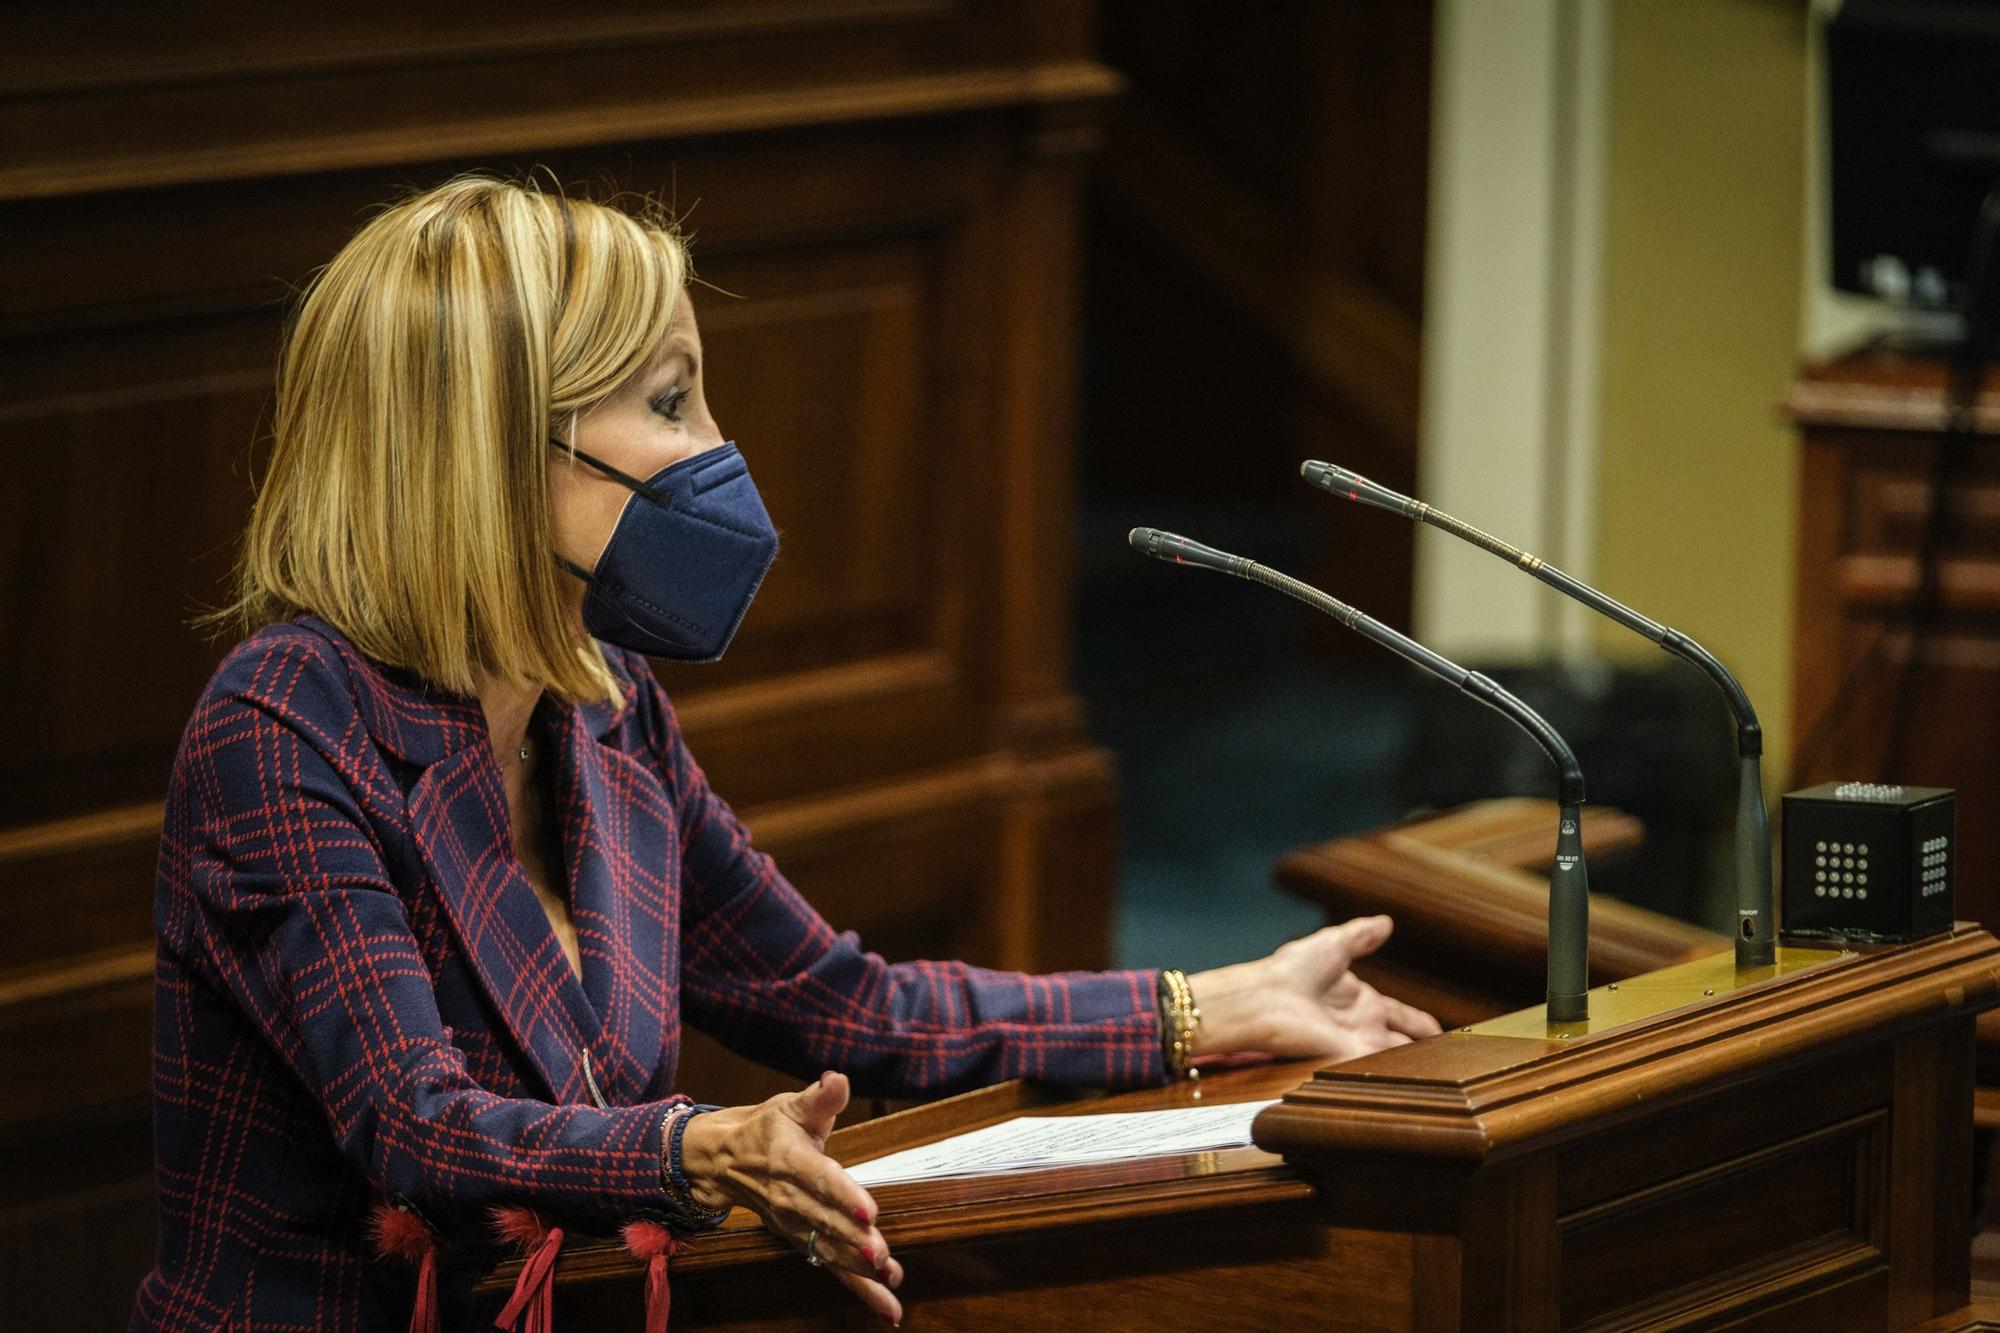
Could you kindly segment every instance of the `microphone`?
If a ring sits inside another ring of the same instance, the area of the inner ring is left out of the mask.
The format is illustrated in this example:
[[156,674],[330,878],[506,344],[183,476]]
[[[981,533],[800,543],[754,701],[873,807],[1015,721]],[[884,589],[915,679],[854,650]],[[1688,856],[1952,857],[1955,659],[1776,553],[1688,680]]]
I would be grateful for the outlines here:
[[1588,883],[1580,830],[1580,807],[1585,800],[1583,776],[1573,752],[1560,735],[1534,710],[1486,676],[1465,669],[1402,634],[1305,583],[1243,557],[1222,552],[1173,533],[1143,527],[1132,529],[1128,540],[1135,550],[1163,561],[1211,569],[1267,586],[1307,604],[1445,681],[1514,722],[1535,740],[1558,768],[1560,810],[1556,857],[1550,878],[1550,935],[1546,1012],[1551,1023],[1577,1022],[1588,1018]]
[[1772,965],[1775,958],[1770,832],[1761,779],[1762,730],[1746,692],[1719,660],[1692,639],[1643,615],[1555,567],[1460,520],[1339,466],[1310,460],[1300,467],[1305,480],[1331,493],[1437,527],[1514,564],[1554,588],[1700,668],[1723,694],[1734,716],[1739,757],[1739,785],[1735,832],[1738,925],[1735,946],[1738,968]]

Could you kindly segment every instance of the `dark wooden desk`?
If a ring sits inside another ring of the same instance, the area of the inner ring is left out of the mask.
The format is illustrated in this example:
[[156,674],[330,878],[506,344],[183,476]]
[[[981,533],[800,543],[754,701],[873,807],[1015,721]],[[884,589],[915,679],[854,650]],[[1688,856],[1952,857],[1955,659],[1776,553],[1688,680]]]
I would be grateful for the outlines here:
[[[1737,977],[1729,960],[1688,964],[1717,993],[1636,1018],[1629,1003],[1647,989],[1690,982],[1658,973],[1592,992],[1593,1024],[1555,1030],[1535,1011],[1317,1071],[1293,1064],[1216,1077],[1202,1093],[1209,1100],[1285,1096],[1256,1122],[1258,1148],[1025,1175],[881,1187],[882,1228],[909,1272],[902,1292],[911,1329],[1340,1327],[1425,1330],[1702,1327],[1905,1329],[1963,1311],[1968,1301],[1973,1014],[2000,1001],[2000,941],[1969,925],[1951,935],[1877,954],[1828,956],[1787,975]],[[870,1317],[790,1248],[739,1216],[674,1264],[675,1326],[785,1331],[866,1325]],[[1071,1114],[1182,1105],[1194,1094],[1178,1086],[1095,1100],[1008,1084],[839,1132],[832,1151],[848,1163],[1024,1112]],[[558,1265],[558,1316],[565,1327],[636,1328],[641,1306],[639,1269],[619,1250],[582,1243]],[[504,1269],[486,1287],[497,1299],[514,1277]]]
[[[1218,1259],[1277,1284],[1296,1285],[1323,1256],[1310,1224],[1313,1187],[1273,1153],[1249,1149],[1005,1176],[879,1186],[871,1191],[881,1208],[881,1227],[905,1267],[906,1327],[1115,1327],[1136,1311],[1224,1319],[1230,1305],[1202,1294]],[[672,1265],[674,1327],[823,1328],[878,1326],[833,1280],[807,1267],[798,1251],[740,1209],[716,1232],[700,1237]],[[849,1164],[1025,1114],[1064,1115],[1275,1098],[1300,1085],[1313,1072],[1311,1061],[1240,1070],[1211,1079],[1198,1096],[1186,1086],[1107,1097],[1012,1082],[837,1131],[829,1147]],[[567,1328],[636,1328],[641,1303],[637,1268],[620,1248],[586,1243],[565,1254],[559,1268],[558,1325]],[[1118,1275],[1106,1271],[1096,1238],[1109,1227],[1117,1231]],[[497,1295],[511,1286],[514,1271],[505,1268],[487,1287]],[[1312,1305],[1303,1296],[1284,1307],[1310,1318]]]

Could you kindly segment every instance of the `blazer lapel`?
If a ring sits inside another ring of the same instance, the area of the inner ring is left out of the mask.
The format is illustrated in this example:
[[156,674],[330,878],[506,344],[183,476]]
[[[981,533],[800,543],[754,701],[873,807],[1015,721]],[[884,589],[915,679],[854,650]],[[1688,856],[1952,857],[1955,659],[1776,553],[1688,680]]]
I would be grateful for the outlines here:
[[541,703],[549,729],[565,864],[584,977],[580,985],[513,851],[504,788],[477,699],[430,687],[406,671],[373,662],[318,616],[300,615],[296,622],[327,637],[347,663],[368,735],[417,771],[405,801],[413,837],[469,966],[550,1097],[561,1104],[591,1100],[581,1058],[588,1046],[595,1080],[608,1099],[631,1103],[670,1088],[677,1056],[679,969],[671,941],[678,940],[678,842],[673,807],[653,769],[621,749],[623,715],[606,704]]
[[558,1104],[590,1100],[582,1065],[583,1048],[598,1037],[599,1024],[512,849],[504,787],[484,740],[452,751],[428,766],[411,788],[407,806],[416,843],[467,957],[504,1022],[543,1080],[546,1091]]
[[585,994],[601,1025],[593,1054],[603,1090],[617,1101],[644,1099],[675,1031],[678,1009],[678,961],[667,946],[677,935],[678,894],[672,891],[678,852],[672,807],[656,775],[604,738],[615,736],[618,718],[606,705],[545,704],[557,766],[555,788],[563,835],[572,913],[578,932]]

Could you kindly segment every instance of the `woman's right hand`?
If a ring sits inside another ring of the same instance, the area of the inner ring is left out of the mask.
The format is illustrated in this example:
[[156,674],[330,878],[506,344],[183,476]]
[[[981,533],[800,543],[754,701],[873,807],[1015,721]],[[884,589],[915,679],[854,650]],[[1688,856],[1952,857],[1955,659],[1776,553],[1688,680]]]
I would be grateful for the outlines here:
[[830,1272],[887,1322],[899,1325],[903,1308],[891,1289],[902,1283],[902,1265],[889,1256],[886,1241],[874,1225],[878,1213],[873,1200],[823,1149],[836,1117],[849,1101],[849,1083],[845,1075],[826,1071],[815,1084],[799,1092],[780,1094],[754,1106],[732,1107],[695,1116],[682,1132],[682,1168],[697,1201],[710,1209],[725,1203],[753,1210],[773,1232],[805,1251],[812,1236],[812,1249]]

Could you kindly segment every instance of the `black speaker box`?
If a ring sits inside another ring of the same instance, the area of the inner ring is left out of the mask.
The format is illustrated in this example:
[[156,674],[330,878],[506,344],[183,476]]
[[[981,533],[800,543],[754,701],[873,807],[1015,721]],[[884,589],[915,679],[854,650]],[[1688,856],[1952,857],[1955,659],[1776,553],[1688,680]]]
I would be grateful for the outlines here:
[[1955,793],[1952,789],[1849,782],[1824,784],[1782,797],[1782,934],[1789,937],[1886,942],[1908,941],[1949,930],[1953,920],[1955,848]]

